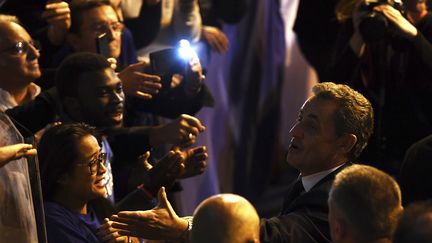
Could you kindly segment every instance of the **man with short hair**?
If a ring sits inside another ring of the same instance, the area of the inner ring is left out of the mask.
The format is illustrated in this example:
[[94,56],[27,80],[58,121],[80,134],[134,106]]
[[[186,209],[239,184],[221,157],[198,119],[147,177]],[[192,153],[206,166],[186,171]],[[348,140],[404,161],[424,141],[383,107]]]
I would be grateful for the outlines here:
[[32,39],[28,33],[19,23],[17,17],[5,15],[0,15],[0,101],[0,110],[4,111],[34,99],[40,92],[40,88],[32,82],[41,76],[38,60],[39,56],[39,47]]
[[[201,108],[203,104],[210,104],[210,96],[207,89],[203,87],[204,76],[199,61],[190,60],[188,70],[184,75],[183,79],[178,81],[179,86],[169,85],[177,82],[161,82],[161,79],[171,80],[171,76],[162,77],[155,75],[149,74],[149,64],[144,62],[137,63],[136,51],[133,42],[132,37],[121,21],[120,21],[115,9],[108,0],[91,0],[87,1],[76,1],[71,4],[71,17],[72,23],[67,40],[73,50],[68,50],[75,52],[89,52],[98,53],[96,39],[105,33],[107,42],[107,52],[103,55],[116,59],[119,72],[119,78],[122,80],[125,92],[128,97],[128,102],[135,105],[128,105],[134,108],[127,112],[133,115],[137,108],[142,112],[150,112],[171,118],[175,118],[182,113],[190,114],[194,114]],[[62,59],[66,53],[60,53],[59,58]],[[136,100],[130,99],[134,97],[140,98]],[[100,46],[100,50],[105,49]],[[188,82],[183,81],[187,78]]]
[[396,228],[393,238],[393,243],[409,243],[413,242],[418,243],[427,243],[432,242],[432,200],[425,201],[416,202],[408,206],[405,210]]
[[232,194],[219,194],[206,199],[196,208],[193,218],[194,226],[191,232],[191,243],[200,243],[204,242],[209,243],[255,243],[259,242],[259,217],[254,207],[244,198],[238,195]]
[[375,168],[364,165],[353,165],[339,172],[336,176],[329,194],[328,204],[329,208],[329,219],[332,242],[337,243],[380,243],[391,242],[393,233],[396,227],[399,218],[403,210],[401,202],[401,193],[397,182],[389,175]]
[[[287,157],[288,163],[300,171],[299,179],[289,188],[279,216],[261,220],[260,236],[261,242],[330,242],[330,235],[328,219],[328,208],[327,203],[329,190],[336,174],[356,159],[366,145],[373,130],[373,110],[369,101],[363,96],[346,85],[342,85],[331,83],[321,83],[314,86],[313,91],[314,95],[307,100],[300,110],[299,117],[296,123],[290,131],[292,138]],[[113,226],[123,230],[124,234],[138,235],[143,238],[160,239],[173,239],[183,236],[188,224],[186,219],[179,219],[172,208],[159,208],[148,211],[128,212],[121,212],[112,219],[117,222]],[[174,226],[166,228],[171,222]],[[156,213],[159,217],[152,217]]]

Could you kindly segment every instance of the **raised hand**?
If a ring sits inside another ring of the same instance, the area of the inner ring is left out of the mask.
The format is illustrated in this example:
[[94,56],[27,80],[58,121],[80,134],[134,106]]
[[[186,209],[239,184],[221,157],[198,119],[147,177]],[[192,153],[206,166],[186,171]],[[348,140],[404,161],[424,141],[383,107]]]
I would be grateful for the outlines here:
[[121,235],[134,236],[147,239],[160,240],[170,240],[182,238],[184,232],[186,232],[188,228],[188,221],[177,216],[170,203],[167,198],[164,186],[158,191],[158,203],[156,207],[150,210],[142,211],[123,211],[111,217],[112,224],[110,225],[115,229],[119,229],[118,233]]
[[178,177],[177,178],[179,179],[191,177],[201,174],[204,172],[207,166],[207,160],[208,156],[207,151],[205,146],[198,146],[200,147],[196,147],[188,149],[182,150],[178,148],[174,151],[179,151],[182,155],[184,165]]
[[207,42],[210,45],[211,49],[221,54],[222,54],[226,53],[229,47],[229,41],[227,37],[222,31],[215,27],[209,26],[203,26],[202,31],[202,36]]
[[418,32],[415,26],[408,21],[402,14],[400,11],[387,4],[385,4],[374,7],[374,10],[382,13],[391,22],[392,22],[397,29],[396,30],[397,33],[406,38],[414,38],[417,34]]
[[127,67],[122,71],[118,75],[118,76],[122,82],[125,94],[131,96],[146,99],[152,99],[153,95],[158,94],[160,89],[162,88],[161,79],[159,76],[148,74],[141,71],[148,66],[148,62],[139,62],[141,63],[132,64]]
[[153,146],[157,146],[161,144],[170,144],[182,147],[186,147],[190,146],[195,143],[196,136],[205,131],[205,128],[198,119],[190,115],[182,114],[179,118],[169,123],[165,124],[152,128],[149,134],[150,136],[150,144]]
[[48,37],[51,43],[57,45],[62,44],[71,25],[71,18],[69,4],[64,1],[53,0],[51,1],[47,1],[47,4],[45,5],[45,9],[42,14],[42,18],[45,19],[49,26],[48,31]]

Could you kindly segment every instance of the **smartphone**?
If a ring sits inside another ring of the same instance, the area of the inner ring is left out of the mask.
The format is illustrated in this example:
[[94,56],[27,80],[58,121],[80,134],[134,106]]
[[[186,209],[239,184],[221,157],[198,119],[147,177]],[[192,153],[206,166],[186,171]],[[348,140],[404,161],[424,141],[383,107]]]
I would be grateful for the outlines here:
[[96,46],[97,52],[106,58],[110,58],[111,56],[110,54],[109,41],[110,43],[109,36],[105,33],[100,35],[96,38]]
[[166,49],[150,53],[149,58],[150,56],[150,64],[152,73],[161,76],[170,75],[176,72],[177,71],[178,61],[176,55],[176,50],[173,48],[169,48],[167,49]]

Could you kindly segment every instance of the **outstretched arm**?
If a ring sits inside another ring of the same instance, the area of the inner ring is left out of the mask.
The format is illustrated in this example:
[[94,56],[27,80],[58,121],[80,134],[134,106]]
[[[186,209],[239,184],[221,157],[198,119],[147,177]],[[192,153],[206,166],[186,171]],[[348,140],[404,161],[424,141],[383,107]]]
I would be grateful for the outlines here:
[[188,220],[179,217],[173,209],[167,198],[164,186],[158,191],[158,204],[154,209],[143,211],[123,211],[111,217],[112,227],[119,230],[120,235],[134,236],[147,239],[162,240],[173,240],[182,238],[188,230],[189,226]]

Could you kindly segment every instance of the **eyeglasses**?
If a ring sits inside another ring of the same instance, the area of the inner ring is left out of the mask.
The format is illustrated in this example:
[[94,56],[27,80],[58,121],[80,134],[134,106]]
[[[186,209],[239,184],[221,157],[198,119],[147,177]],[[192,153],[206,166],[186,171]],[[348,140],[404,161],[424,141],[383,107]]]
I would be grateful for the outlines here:
[[0,52],[10,52],[15,55],[27,54],[30,48],[30,45],[34,48],[39,51],[41,48],[41,46],[39,42],[35,40],[32,40],[28,42],[24,41],[21,41],[17,42],[14,46],[1,50]]
[[91,175],[92,175],[96,174],[99,169],[101,164],[104,164],[107,158],[107,154],[105,153],[100,153],[97,157],[91,160],[87,163],[79,163],[76,165],[81,166],[87,166],[89,167],[89,171]]
[[116,33],[121,33],[124,27],[124,24],[120,22],[113,22],[111,23],[103,23],[94,25],[91,29],[95,32],[99,34],[107,33],[111,29]]

